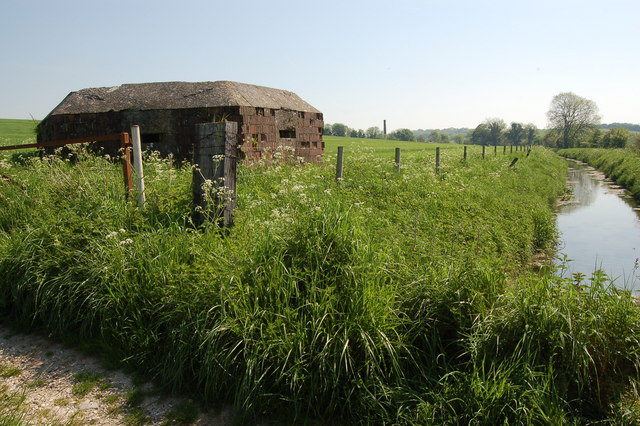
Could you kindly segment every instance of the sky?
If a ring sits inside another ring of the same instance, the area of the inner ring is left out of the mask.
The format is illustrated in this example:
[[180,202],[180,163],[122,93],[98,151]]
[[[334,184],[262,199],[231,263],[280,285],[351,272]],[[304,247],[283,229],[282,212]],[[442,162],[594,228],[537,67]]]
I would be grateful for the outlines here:
[[401,128],[420,129],[473,128],[490,117],[547,127],[546,113],[554,95],[568,91],[596,102],[604,123],[621,122],[640,123],[640,0],[552,0],[520,1],[406,0],[241,1],[83,0],[0,0],[0,118],[43,118],[70,92],[84,88],[159,81],[206,81],[229,80],[292,91],[324,113],[325,123],[343,123],[352,128],[365,129],[387,122],[388,131]]

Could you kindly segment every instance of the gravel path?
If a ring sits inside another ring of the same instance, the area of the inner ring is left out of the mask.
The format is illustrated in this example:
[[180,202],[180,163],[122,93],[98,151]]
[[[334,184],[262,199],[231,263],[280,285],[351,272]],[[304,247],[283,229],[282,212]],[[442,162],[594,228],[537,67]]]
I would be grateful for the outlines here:
[[227,409],[214,413],[201,413],[192,401],[182,398],[169,398],[160,396],[150,383],[136,386],[131,377],[121,372],[105,369],[98,360],[56,343],[42,336],[16,333],[0,323],[0,393],[5,401],[11,395],[24,395],[26,400],[20,405],[28,424],[81,425],[195,424],[200,425],[227,425],[233,422],[232,409]]

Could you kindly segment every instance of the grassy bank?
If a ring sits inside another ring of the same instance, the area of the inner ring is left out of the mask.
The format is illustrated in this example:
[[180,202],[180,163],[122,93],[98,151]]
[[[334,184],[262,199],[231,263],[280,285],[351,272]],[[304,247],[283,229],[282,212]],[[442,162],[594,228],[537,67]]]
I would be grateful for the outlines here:
[[[109,161],[80,153],[76,164],[55,158],[0,162],[0,250],[0,305],[6,318],[91,346],[153,377],[171,390],[197,392],[206,402],[232,401],[250,417],[279,412],[287,419],[377,423],[465,424],[470,423],[556,423],[632,416],[633,395],[626,393],[638,367],[640,318],[630,296],[596,282],[584,291],[568,281],[527,271],[531,256],[551,245],[556,231],[550,206],[564,187],[566,168],[562,159],[541,147],[508,168],[512,156],[480,158],[478,146],[470,150],[469,162],[462,163],[462,146],[442,149],[442,175],[435,175],[433,145],[407,144],[400,175],[394,171],[392,142],[328,139],[325,165],[239,167],[237,224],[227,236],[214,229],[195,230],[190,224],[190,167],[175,168],[153,155],[146,159],[148,209],[142,212],[123,198],[121,170]],[[337,184],[333,178],[336,145],[346,145],[344,180]]]
[[612,179],[629,190],[636,200],[640,202],[640,155],[636,152],[626,149],[606,149],[586,148],[560,149],[559,154],[568,158],[573,158],[585,162],[606,174],[608,178]]

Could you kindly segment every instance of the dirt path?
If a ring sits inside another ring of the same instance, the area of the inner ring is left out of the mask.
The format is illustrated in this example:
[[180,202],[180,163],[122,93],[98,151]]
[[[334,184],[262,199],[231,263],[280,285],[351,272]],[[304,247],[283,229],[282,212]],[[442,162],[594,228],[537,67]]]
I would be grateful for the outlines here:
[[[201,425],[226,425],[232,423],[232,409],[226,409],[216,413],[202,413],[192,401],[186,399],[161,397],[151,384],[136,384],[131,377],[119,371],[106,370],[97,359],[87,356],[37,335],[17,334],[0,323],[0,398],[4,402],[24,395],[24,400],[17,408],[23,414],[27,424],[84,425],[196,424]],[[0,413],[7,414],[6,408],[0,406]],[[7,408],[15,412],[16,408]]]

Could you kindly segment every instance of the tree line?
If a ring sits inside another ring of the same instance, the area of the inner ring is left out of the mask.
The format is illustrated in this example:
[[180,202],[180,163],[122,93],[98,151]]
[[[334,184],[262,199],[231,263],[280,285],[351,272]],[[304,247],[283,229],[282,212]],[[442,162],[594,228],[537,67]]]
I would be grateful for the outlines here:
[[478,145],[513,145],[517,146],[524,145],[532,145],[540,143],[539,131],[535,125],[531,124],[524,124],[517,122],[512,122],[508,128],[503,119],[491,118],[480,124],[471,132],[470,143]]
[[452,131],[424,130],[413,131],[407,128],[398,129],[385,135],[379,127],[371,127],[366,130],[350,128],[343,123],[325,124],[324,135],[423,142],[487,145],[534,145],[539,144],[554,148],[588,147],[621,148],[631,145],[640,149],[640,134],[636,131],[640,126],[626,123],[615,123],[608,125],[600,125],[600,117],[596,103],[570,92],[564,92],[553,97],[547,116],[548,120],[548,129],[539,129],[533,124],[525,124],[518,122],[512,122],[508,125],[500,118],[488,118],[474,129],[445,129]]
[[[465,133],[458,133],[451,135],[445,131],[437,130],[422,130],[414,131],[407,128],[403,128],[395,130],[385,135],[383,131],[377,126],[370,127],[365,130],[351,128],[342,123],[329,124],[325,122],[323,134],[331,136],[342,136],[358,138],[384,139],[406,141],[428,142],[439,143],[457,143],[461,144],[466,143],[465,137]],[[467,131],[467,129],[456,129],[456,131]]]
[[358,138],[364,138],[379,139],[383,138],[383,131],[378,127],[371,127],[366,130],[360,129],[351,128],[346,125],[342,123],[338,123],[332,124],[325,123],[324,128],[323,134],[331,136],[342,136]]

